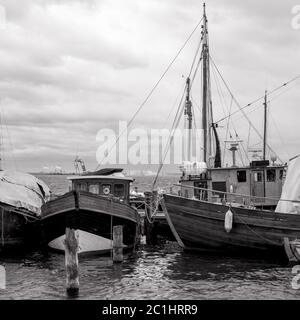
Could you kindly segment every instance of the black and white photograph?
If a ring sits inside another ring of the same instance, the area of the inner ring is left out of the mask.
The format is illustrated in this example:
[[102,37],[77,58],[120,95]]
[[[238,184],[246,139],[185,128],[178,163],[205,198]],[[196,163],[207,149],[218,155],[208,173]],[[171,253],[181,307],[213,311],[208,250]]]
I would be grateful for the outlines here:
[[[0,0],[0,300],[60,301],[80,303],[84,300],[99,301],[96,318],[122,316],[127,318],[168,315],[201,317],[201,300],[300,300],[300,0],[206,0]],[[132,302],[138,300],[152,302],[138,307]]]

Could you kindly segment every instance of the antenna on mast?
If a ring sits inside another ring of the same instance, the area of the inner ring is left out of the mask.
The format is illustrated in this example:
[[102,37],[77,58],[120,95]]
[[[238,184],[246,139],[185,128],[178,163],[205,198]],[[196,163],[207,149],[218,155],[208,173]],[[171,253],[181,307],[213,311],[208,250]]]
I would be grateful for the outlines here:
[[232,153],[232,167],[236,167],[237,166],[236,161],[236,153],[238,149],[240,143],[244,141],[237,138],[239,137],[236,137],[236,139],[226,140],[223,142],[231,144],[229,149]]

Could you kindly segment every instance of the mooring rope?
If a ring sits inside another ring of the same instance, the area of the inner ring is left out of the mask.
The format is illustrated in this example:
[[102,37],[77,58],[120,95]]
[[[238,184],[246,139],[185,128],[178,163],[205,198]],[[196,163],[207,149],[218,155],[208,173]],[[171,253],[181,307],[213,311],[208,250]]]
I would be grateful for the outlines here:
[[250,231],[258,237],[265,241],[266,241],[274,245],[277,245],[278,247],[278,243],[262,236],[251,228],[248,223],[243,220],[239,215],[234,213],[234,211],[230,205],[229,208],[232,212],[234,217],[237,217]]
[[[156,217],[159,210],[159,205],[163,197],[162,195],[158,194],[156,200],[151,199],[150,203],[146,203],[145,201],[145,215],[149,223],[152,224],[154,223]],[[148,212],[152,213],[151,214],[151,216],[148,215]],[[155,208],[154,209],[154,210],[151,209]]]

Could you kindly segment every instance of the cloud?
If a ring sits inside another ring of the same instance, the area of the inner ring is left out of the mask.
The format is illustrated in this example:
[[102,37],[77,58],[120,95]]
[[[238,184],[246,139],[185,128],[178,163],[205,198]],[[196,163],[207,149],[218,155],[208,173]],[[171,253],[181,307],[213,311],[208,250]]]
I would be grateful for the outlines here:
[[[129,121],[202,16],[202,4],[195,0],[189,0],[188,4],[181,0],[114,1],[54,0],[6,0],[0,2],[6,9],[6,29],[0,31],[0,95],[1,107],[14,141],[15,157],[29,169],[50,165],[49,161],[59,161],[72,168],[72,154],[81,149],[87,156],[90,163],[96,165],[96,135],[99,129],[107,127],[116,128],[120,119]],[[291,28],[293,1],[246,1],[232,0],[224,2],[209,0],[206,5],[209,24],[210,46],[211,54],[219,69],[242,106],[263,94],[265,89],[270,90],[300,73],[300,32]],[[170,127],[174,116],[191,62],[200,37],[200,30],[197,31],[134,122],[134,126],[150,128]],[[270,109],[277,125],[270,121],[270,140],[280,154],[282,144],[277,132],[288,141],[287,148],[291,155],[298,153],[298,145],[294,137],[300,134],[296,121],[298,113],[299,90],[295,87],[271,102]],[[223,94],[227,95],[224,103],[218,93],[216,79],[212,74],[213,103],[215,119],[220,119],[231,102],[223,86]],[[248,124],[239,120],[235,127],[244,140],[248,137]],[[200,94],[201,83],[197,81],[194,86],[193,95],[196,104],[201,105]],[[254,123],[261,129],[261,109],[248,115]],[[220,128],[220,132],[224,135],[227,130]],[[200,123],[200,113],[195,119]]]

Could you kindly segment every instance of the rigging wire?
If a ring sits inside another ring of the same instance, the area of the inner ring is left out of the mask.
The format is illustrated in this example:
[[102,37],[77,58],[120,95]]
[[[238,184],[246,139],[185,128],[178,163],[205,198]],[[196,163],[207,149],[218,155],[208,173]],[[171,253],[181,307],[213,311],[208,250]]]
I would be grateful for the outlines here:
[[[190,69],[189,73],[189,77],[191,76],[196,60],[197,57],[199,53],[201,46],[202,42],[202,38],[201,38],[198,44],[197,49],[194,56]],[[202,53],[201,51],[200,57],[197,64],[196,68],[194,72],[193,80],[194,80],[195,76],[197,73],[198,68],[201,60],[202,60]],[[192,86],[193,81],[192,80],[190,86],[191,88]]]
[[250,137],[251,131],[251,127],[249,123],[248,135],[247,142],[247,151],[249,152]]
[[138,114],[142,109],[144,106],[148,101],[162,80],[168,72],[176,60],[187,44],[195,32],[197,30],[203,19],[203,16],[198,23],[196,25],[184,43],[178,51],[175,56],[171,61],[163,73],[150,91],[147,95],[146,97],[140,105],[128,123],[126,127],[119,135],[116,140],[114,144],[112,145],[110,149],[106,155],[98,165],[96,169],[97,171],[105,159],[110,153],[119,141],[121,136],[123,135],[135,119]]
[[[191,89],[193,84],[197,73],[201,62],[203,58],[202,56],[202,52],[201,55],[199,59],[195,70],[193,76],[191,80]],[[202,81],[202,77],[201,75],[201,79]]]
[[[185,84],[185,86],[177,111],[176,116],[174,120],[172,128],[166,144],[164,155],[161,162],[160,162],[158,171],[156,176],[152,185],[152,189],[154,189],[159,177],[159,175],[163,167],[166,156],[172,143],[173,143],[174,133],[178,125],[184,110],[184,105],[183,103],[184,95],[187,89],[187,84]],[[194,68],[197,57],[199,53],[202,41],[202,37],[198,44],[197,49],[192,62],[189,73],[188,78],[190,78]],[[195,70],[194,71],[192,79],[190,82],[190,91],[192,88],[192,86],[199,67],[200,63],[202,59],[202,53],[201,53]],[[178,121],[176,121],[176,117],[179,115]],[[202,18],[199,23],[198,25],[202,22],[203,18]],[[182,111],[180,111],[180,107],[182,107]],[[195,122],[195,117],[194,120]],[[173,129],[173,134],[172,132]]]
[[[269,103],[275,100],[281,96],[283,94],[290,90],[296,86],[297,86],[297,83],[293,85],[289,87],[288,87],[284,90],[283,90],[276,95],[269,99],[268,102]],[[270,112],[269,112],[269,116],[270,116],[272,121],[273,121],[274,126],[277,131],[278,137],[279,137],[282,144],[284,146],[286,145],[281,135],[280,134],[278,127],[275,122],[274,118]],[[248,115],[256,111],[265,105],[262,103],[258,105],[253,109],[252,110],[247,112]],[[249,145],[250,135],[251,126],[249,123],[248,141],[247,150],[249,149]],[[242,115],[234,120],[237,121],[242,118],[243,118],[243,115]],[[285,152],[288,157],[289,158],[290,158],[289,154],[285,148],[284,150]],[[294,78],[295,79],[298,77]],[[268,110],[270,111],[270,109]],[[259,144],[258,142],[257,144]]]
[[270,117],[273,122],[273,124],[277,132],[277,134],[281,142],[281,147],[283,147],[283,149],[288,157],[289,160],[291,157],[291,156],[288,152],[286,148],[286,143],[284,143],[284,141],[281,135],[277,125],[273,116],[272,113],[269,113]]
[[177,106],[178,109],[178,101],[182,91],[183,90],[185,90],[185,88],[186,84],[185,83],[182,87],[182,90],[179,91],[179,92],[176,98],[174,103],[173,104],[171,109],[167,117],[166,116],[166,120],[163,125],[162,128],[165,128],[167,124],[167,123],[169,120],[172,113],[176,106]]
[[[228,134],[228,128],[231,122],[231,125],[237,137],[238,133],[235,125],[233,121],[231,116],[232,114],[233,96],[231,93],[230,96],[231,98],[229,112],[225,100],[226,100],[223,92],[221,88],[221,85],[216,74],[217,70],[214,69],[216,68],[212,68],[214,77],[216,83],[217,91],[220,97],[221,105],[222,103],[222,99],[223,99],[224,107],[223,105],[222,106],[222,108],[225,115],[224,106],[226,108],[229,113],[227,124],[226,136],[226,140],[227,140]],[[249,157],[247,152],[242,142],[240,144],[243,152],[247,160],[249,161]],[[224,149],[223,166],[225,159],[226,143],[224,143]],[[243,165],[244,165],[244,162],[243,155],[240,151],[240,158]],[[215,67],[214,64],[213,67]]]
[[[212,61],[213,63],[218,71],[218,72],[227,88],[229,91],[229,92],[233,97],[235,101],[235,102],[239,108],[239,110],[237,110],[231,114],[231,116],[241,111],[250,106],[263,99],[264,99],[265,95],[262,96],[254,100],[246,105],[242,107],[241,107],[237,101],[234,97],[226,83],[212,59]],[[289,80],[291,81],[286,82],[272,90],[267,93],[267,96],[269,96],[280,89],[286,86],[300,78],[300,75],[299,75]],[[230,116],[226,116],[218,120],[216,123],[218,123],[228,118]]]
[[293,88],[299,84],[295,83],[294,85],[287,87],[280,92],[276,95],[272,97],[273,98],[268,101],[271,102],[275,100],[283,94],[285,94],[285,93]]
[[160,162],[158,170],[155,178],[152,185],[152,189],[153,191],[155,187],[158,180],[159,175],[163,167],[164,163],[166,157],[171,144],[172,144],[174,136],[174,133],[177,127],[182,116],[183,112],[185,106],[183,102],[185,94],[187,88],[187,84],[186,84],[183,92],[181,98],[180,103],[179,103],[175,118],[174,119],[171,131],[167,141],[164,155],[161,162]]
[[[228,108],[224,106],[226,106],[225,98],[220,85],[218,79],[216,75],[216,72],[214,68],[212,68],[213,77],[215,82],[220,104],[222,108],[224,115],[226,114],[225,109],[226,108],[228,113]],[[228,119],[226,129],[226,136],[225,141],[227,140],[229,128],[229,123],[231,120],[231,118],[229,116]],[[225,159],[226,143],[224,143],[223,154],[223,167],[224,165]],[[232,96],[229,110],[229,115],[231,114],[232,102]],[[231,125],[234,127],[234,124]]]
[[[14,169],[17,169],[17,165],[14,153],[15,148],[14,147],[10,132],[8,128],[7,122],[5,116],[2,105],[2,101],[0,101],[0,116],[1,116],[0,120],[0,124],[1,128],[5,127],[6,132],[9,144],[10,150],[9,156],[11,157],[13,163]],[[0,150],[1,155],[3,155],[2,160],[5,161],[4,152],[3,153],[4,147],[4,145],[3,132],[0,132],[1,136],[1,144],[2,150]]]
[[[212,58],[211,59],[211,60],[226,87],[229,92],[233,97],[235,102],[239,109],[239,111],[241,111],[253,129],[260,138],[263,139],[263,138],[260,133],[257,129],[244,111],[243,109],[249,105],[249,104],[246,106],[242,108],[232,93],[228,85],[221,74],[219,70],[214,62]],[[269,94],[270,94],[278,90],[279,90],[279,88],[283,87],[299,78],[300,78],[300,75],[290,80],[289,82],[285,83],[279,87],[272,90]],[[283,162],[276,153],[270,146],[268,143],[267,146],[271,152],[275,154],[279,160],[283,163]],[[222,119],[217,122],[218,123],[219,122],[225,119]],[[256,102],[260,99],[256,99],[255,102]],[[250,105],[252,104],[251,102]]]
[[[228,138],[229,128],[230,121],[232,121],[231,117],[228,117],[228,119],[226,127],[226,131],[225,140],[226,138],[225,142]],[[232,95],[231,98],[229,111],[229,115],[231,115],[233,102]],[[224,146],[223,161],[223,165],[224,167],[225,159],[226,143],[225,144],[224,142]]]

